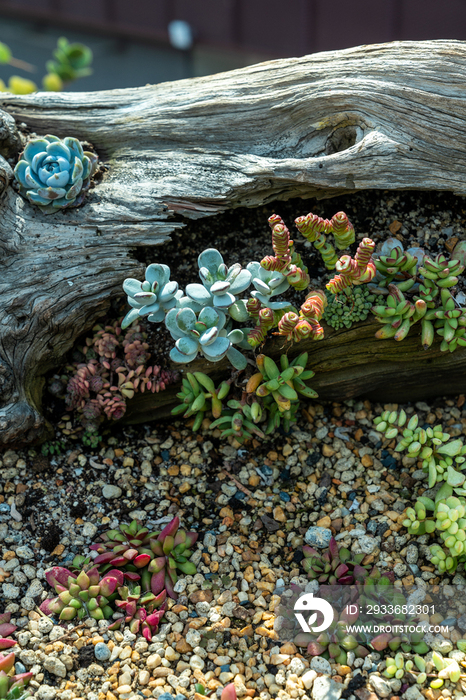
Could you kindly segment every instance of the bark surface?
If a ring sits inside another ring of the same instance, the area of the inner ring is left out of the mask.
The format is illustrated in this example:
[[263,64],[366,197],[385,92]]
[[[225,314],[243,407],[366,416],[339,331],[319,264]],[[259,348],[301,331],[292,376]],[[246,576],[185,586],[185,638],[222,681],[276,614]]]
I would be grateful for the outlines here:
[[[124,277],[141,275],[143,268],[134,255],[137,247],[167,244],[170,233],[183,224],[172,217],[200,218],[240,206],[254,207],[266,202],[298,196],[322,198],[364,189],[410,189],[443,190],[466,195],[466,43],[453,41],[397,42],[269,62],[224,74],[140,88],[94,93],[41,93],[30,96],[0,95],[0,446],[43,439],[51,431],[40,411],[44,372],[57,365],[78,336],[107,311],[111,299],[120,294]],[[414,383],[409,398],[460,389],[460,380],[447,377],[462,374],[466,355],[461,349],[449,357],[423,354],[409,341],[367,342],[375,328],[367,324],[311,347],[311,367],[323,374],[314,384],[323,397],[343,398],[387,384],[394,392],[393,398],[407,398],[407,381]],[[12,184],[12,165],[24,142],[24,128],[39,135],[73,136],[92,144],[106,170],[81,207],[48,216],[22,199]],[[407,372],[395,392],[401,364]],[[438,377],[445,376],[446,385],[438,386]]]

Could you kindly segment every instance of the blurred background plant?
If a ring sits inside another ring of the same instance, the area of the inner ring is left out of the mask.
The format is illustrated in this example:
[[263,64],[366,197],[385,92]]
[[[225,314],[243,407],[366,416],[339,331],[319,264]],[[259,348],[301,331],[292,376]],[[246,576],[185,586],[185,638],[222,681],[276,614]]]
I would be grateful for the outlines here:
[[[70,83],[80,78],[88,76],[92,73],[91,65],[93,57],[92,52],[88,47],[81,43],[69,43],[66,38],[62,37],[58,39],[57,46],[53,53],[53,60],[47,61],[46,67],[47,72],[42,79],[42,88],[46,91],[61,91]],[[17,75],[11,75],[7,86],[0,78],[0,91],[16,94],[28,94],[38,91],[39,87],[33,80]],[[32,74],[37,70],[35,66],[14,57],[10,48],[4,43],[0,43],[0,64],[9,65]]]

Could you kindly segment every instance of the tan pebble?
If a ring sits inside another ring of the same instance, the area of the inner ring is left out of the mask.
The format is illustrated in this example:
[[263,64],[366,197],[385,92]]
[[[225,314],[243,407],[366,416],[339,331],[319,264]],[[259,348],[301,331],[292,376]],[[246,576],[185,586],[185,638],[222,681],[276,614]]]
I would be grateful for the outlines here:
[[190,652],[192,652],[193,649],[191,645],[186,642],[185,638],[181,638],[177,643],[175,648],[178,653],[184,654]]
[[134,459],[131,457],[128,456],[124,458],[123,463],[123,467],[130,467],[134,466]]
[[91,641],[94,646],[98,643],[101,642],[105,643],[105,640],[100,636],[94,636]]
[[222,518],[227,517],[234,518],[234,514],[232,509],[230,508],[232,507],[224,506],[220,511],[219,516]]
[[120,652],[119,657],[120,660],[124,660],[130,658],[132,651],[130,646],[123,648],[124,649]]
[[334,455],[335,454],[335,450],[329,445],[328,444],[324,444],[322,448],[322,452],[323,456],[328,457],[330,457]]
[[213,596],[212,591],[208,590],[199,590],[195,591],[189,596],[189,600],[195,605],[199,602],[212,602]]
[[328,516],[324,516],[324,517],[318,520],[316,524],[318,527],[329,528],[331,524],[331,518]]
[[116,691],[117,693],[122,694],[130,693],[131,691],[131,686],[126,684],[119,686]]
[[273,511],[273,516],[276,521],[281,522],[286,522],[287,518],[287,517],[283,510],[280,506],[276,506]]
[[63,650],[64,646],[63,642],[57,641],[55,642],[54,642],[52,646],[54,651],[58,651],[59,652]]
[[443,615],[439,613],[434,613],[430,618],[430,624],[433,625],[438,625],[444,618],[444,616]]
[[349,674],[350,672],[351,674],[351,668],[349,667],[350,666],[337,664],[337,671],[339,675],[344,676]]
[[180,493],[185,493],[191,489],[191,485],[187,482],[184,482],[184,483],[180,485],[178,489]]
[[271,657],[271,663],[274,665],[278,665],[282,664],[287,660],[289,659],[289,655],[283,654],[273,654]]
[[282,454],[286,457],[292,454],[293,450],[293,449],[290,444],[289,445],[288,443],[284,445],[282,449]]
[[217,561],[212,561],[209,566],[209,567],[211,573],[215,573],[218,571],[219,567],[219,562]]
[[178,476],[180,471],[179,466],[175,465],[171,465],[168,469],[168,474],[172,476]]
[[137,651],[133,651],[131,654],[131,661],[135,662],[140,660],[140,655]]
[[138,681],[140,685],[147,685],[150,679],[150,674],[146,669],[139,671],[138,677]]
[[154,669],[161,665],[162,660],[160,655],[156,653],[154,653],[147,658],[146,663],[147,668],[152,669]]
[[240,629],[237,634],[241,637],[245,637],[245,636],[249,637],[253,636],[253,632],[254,632],[252,625],[248,625],[243,628]]
[[127,672],[123,672],[120,676],[118,680],[119,686],[131,685],[131,674]]
[[195,629],[199,629],[205,625],[207,621],[207,617],[200,617],[202,618],[197,618],[189,622],[189,628]]
[[256,474],[254,474],[250,476],[248,480],[248,485],[254,487],[258,486],[260,482],[260,477]]
[[81,637],[73,643],[73,646],[79,650],[80,649],[86,644],[86,639],[82,637]]
[[14,558],[16,556],[14,551],[8,550],[3,554],[3,560],[8,561],[9,561]]
[[117,700],[116,696],[110,691],[107,691],[106,698],[106,700]]
[[252,566],[248,566],[245,571],[244,573],[244,577],[246,581],[250,583],[251,582],[254,580],[254,570]]
[[265,626],[261,626],[257,628],[256,627],[255,633],[261,636],[266,637],[273,639],[278,640],[278,633],[274,630],[269,630],[264,627]]
[[162,667],[158,667],[160,668],[156,668],[153,674],[154,678],[161,679],[171,674],[172,670],[168,668]]
[[280,653],[283,654],[288,654],[288,655],[297,653],[297,649],[295,645],[291,642],[287,642],[280,647]]

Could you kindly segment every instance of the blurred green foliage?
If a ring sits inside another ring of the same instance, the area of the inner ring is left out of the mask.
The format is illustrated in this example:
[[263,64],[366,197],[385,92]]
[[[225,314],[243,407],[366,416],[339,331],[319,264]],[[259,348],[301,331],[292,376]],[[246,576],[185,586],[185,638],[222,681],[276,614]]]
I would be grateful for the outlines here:
[[[48,72],[42,79],[42,88],[47,91],[61,91],[70,83],[80,78],[87,76],[92,73],[91,65],[93,57],[92,52],[88,47],[80,43],[70,43],[63,37],[58,40],[57,47],[53,53],[54,60],[47,61],[46,67]],[[15,75],[10,78],[7,86],[0,78],[0,92],[9,92],[15,94],[28,94],[38,91],[38,86],[30,79]],[[10,48],[5,44],[0,42],[0,64],[7,64],[31,72],[35,70],[34,66],[12,56]]]

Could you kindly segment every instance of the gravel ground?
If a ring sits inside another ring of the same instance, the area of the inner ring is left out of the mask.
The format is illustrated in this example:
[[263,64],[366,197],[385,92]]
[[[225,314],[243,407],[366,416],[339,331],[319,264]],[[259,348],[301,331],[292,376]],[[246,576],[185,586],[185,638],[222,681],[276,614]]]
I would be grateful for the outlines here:
[[[365,552],[365,562],[393,572],[403,586],[418,582],[437,585],[445,600],[452,597],[451,582],[466,587],[463,566],[454,577],[437,578],[430,562],[426,537],[410,537],[402,525],[403,511],[425,487],[416,461],[392,453],[394,443],[382,442],[371,421],[382,410],[398,408],[396,404],[382,406],[365,401],[325,404],[304,402],[300,419],[288,435],[282,431],[244,448],[219,441],[219,430],[194,435],[181,421],[104,430],[102,443],[94,450],[81,444],[62,405],[49,400],[50,416],[60,425],[56,437],[63,442],[62,454],[44,457],[39,450],[5,451],[0,458],[0,610],[10,611],[17,627],[16,672],[33,671],[31,689],[39,700],[106,700],[160,697],[166,692],[193,699],[196,681],[214,692],[233,680],[239,697],[369,700],[385,697],[395,700],[402,691],[401,681],[384,679],[379,655],[373,652],[363,663],[349,655],[347,667],[302,655],[291,641],[280,643],[273,626],[280,593],[288,583],[308,584],[301,565],[301,544],[332,535],[354,552]],[[152,643],[128,631],[107,631],[108,622],[87,621],[79,627],[42,616],[37,607],[50,593],[44,574],[48,567],[69,563],[76,554],[85,554],[100,532],[137,517],[150,527],[169,521],[176,514],[184,527],[201,533],[193,557],[199,573],[182,578],[177,585],[178,600],[172,602]],[[174,238],[169,263],[181,285],[196,281],[195,263],[203,239],[216,244],[228,263],[250,261],[271,252],[266,218],[275,211],[291,226],[293,218],[310,210],[327,218],[343,208],[354,223],[358,237],[371,236],[377,243],[394,234],[408,246],[425,245],[431,253],[451,250],[457,237],[464,237],[464,200],[448,194],[368,192],[312,204],[298,200],[271,204],[254,211],[244,209],[207,220],[193,222]],[[466,435],[464,396],[404,406],[408,413],[416,410],[426,424],[441,422],[452,436]],[[452,599],[445,615],[454,620],[447,638],[431,638],[428,646],[449,652],[466,631],[466,604]],[[409,689],[402,696],[410,700],[465,697],[466,690],[446,684],[442,691]],[[312,277],[318,278],[322,271],[318,258],[301,242]],[[166,354],[163,332],[159,333],[152,361]],[[142,262],[155,262],[154,251],[135,251]],[[466,655],[455,650],[455,658],[466,659]]]
[[[374,653],[360,665],[352,658],[347,666],[331,665],[323,659],[303,657],[292,643],[279,644],[272,625],[282,585],[308,583],[300,564],[302,543],[330,533],[354,552],[366,552],[365,562],[395,571],[396,579],[406,585],[417,581],[439,583],[448,597],[451,577],[436,578],[423,538],[410,538],[401,524],[403,510],[413,501],[413,491],[423,487],[418,468],[412,459],[395,455],[372,429],[372,418],[380,411],[397,407],[350,401],[343,404],[309,404],[292,432],[246,449],[218,443],[218,431],[194,436],[178,422],[156,428],[148,426],[120,431],[119,437],[109,437],[98,452],[78,447],[57,458],[32,457],[27,452],[7,451],[2,458],[3,489],[0,496],[1,588],[6,607],[19,627],[16,671],[33,670],[31,686],[38,698],[106,700],[159,696],[166,691],[192,698],[196,681],[213,691],[234,680],[240,697],[281,698],[359,698],[396,697],[402,682],[380,677],[379,655]],[[151,527],[176,515],[180,515],[184,526],[200,533],[193,560],[198,564],[198,574],[180,579],[176,589],[178,594],[151,644],[127,631],[107,631],[107,622],[88,621],[76,630],[72,622],[60,624],[38,613],[38,604],[48,595],[44,572],[50,565],[66,564],[78,553],[85,553],[98,534],[130,518],[138,518]],[[416,409],[427,424],[441,420],[451,435],[466,434],[464,397],[405,407],[408,412]],[[453,600],[448,616],[456,618],[447,643],[448,650],[466,627],[466,605]],[[357,686],[362,677],[378,694]],[[457,573],[453,582],[466,585],[463,574]],[[425,696],[433,700],[440,691],[425,690]],[[451,690],[452,697],[464,697],[464,693]]]

